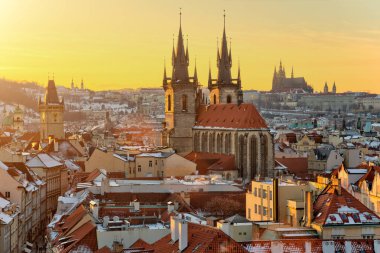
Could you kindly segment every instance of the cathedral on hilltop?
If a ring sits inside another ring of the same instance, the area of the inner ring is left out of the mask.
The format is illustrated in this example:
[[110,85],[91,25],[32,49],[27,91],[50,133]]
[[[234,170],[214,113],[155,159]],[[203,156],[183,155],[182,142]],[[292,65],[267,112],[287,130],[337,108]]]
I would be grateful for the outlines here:
[[59,139],[65,139],[63,115],[64,113],[64,100],[59,100],[54,80],[49,80],[45,95],[45,101],[39,100],[40,124],[40,139],[45,140],[49,138],[49,137],[53,137]]
[[285,68],[280,60],[279,70],[277,71],[275,66],[272,84],[272,92],[294,92],[298,90],[303,91],[309,93],[313,93],[313,88],[309,85],[307,83],[304,78],[305,77],[294,77],[294,71],[292,67],[291,77],[290,78],[286,77]]
[[178,153],[184,155],[193,152],[234,155],[236,167],[239,171],[239,175],[248,182],[255,177],[273,176],[274,164],[274,155],[273,138],[265,121],[253,104],[243,103],[242,85],[239,66],[237,73],[237,77],[233,78],[231,73],[232,63],[231,48],[228,47],[225,24],[225,17],[221,45],[217,52],[217,67],[218,71],[217,78],[212,78],[211,69],[209,70],[208,87],[210,91],[208,100],[203,92],[198,80],[197,69],[195,65],[193,76],[189,75],[189,50],[184,45],[181,18],[180,13],[180,23],[177,44],[172,50],[172,77],[167,76],[166,68],[164,68],[163,86],[165,93],[165,119],[162,132],[162,144],[173,148]]

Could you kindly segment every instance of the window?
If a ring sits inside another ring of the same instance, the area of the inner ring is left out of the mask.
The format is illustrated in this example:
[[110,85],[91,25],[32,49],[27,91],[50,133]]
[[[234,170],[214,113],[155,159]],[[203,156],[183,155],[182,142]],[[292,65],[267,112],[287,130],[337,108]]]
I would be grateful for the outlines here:
[[149,163],[149,167],[152,167],[152,161],[150,159]]
[[138,165],[138,172],[141,172],[141,165]]
[[228,95],[227,98],[227,103],[231,103],[232,101],[231,95]]
[[264,196],[262,196],[265,200],[267,197],[267,191],[264,189],[263,188],[262,195]]
[[10,192],[5,192],[5,196],[6,198],[10,198]]
[[251,210],[252,209],[248,208],[248,219],[251,219]]
[[258,197],[257,196],[257,188],[255,186],[254,191],[254,196]]
[[362,235],[362,238],[365,239],[374,239],[374,235]]
[[269,199],[272,200],[272,191],[269,191]]
[[168,102],[167,100],[168,107],[168,111],[171,111],[171,95],[168,95]]
[[157,160],[155,160],[155,165],[157,165]]
[[271,207],[269,210],[270,219],[271,217],[272,219],[273,213],[273,211]]
[[255,206],[255,210],[254,211],[257,215],[258,212],[257,208],[258,210],[258,207],[256,203]]
[[187,111],[187,95],[183,94],[185,95],[182,95],[182,111]]
[[213,99],[213,103],[216,104],[216,95],[214,93]]
[[332,239],[344,239],[344,236],[340,235],[336,235],[334,236],[333,234]]
[[246,235],[246,232],[243,232],[243,235]]
[[267,216],[267,207],[263,207],[263,216]]
[[263,189],[259,188],[258,195],[260,198],[262,195],[262,190]]
[[261,216],[261,211],[262,207],[261,205],[259,206],[258,207],[258,212]]

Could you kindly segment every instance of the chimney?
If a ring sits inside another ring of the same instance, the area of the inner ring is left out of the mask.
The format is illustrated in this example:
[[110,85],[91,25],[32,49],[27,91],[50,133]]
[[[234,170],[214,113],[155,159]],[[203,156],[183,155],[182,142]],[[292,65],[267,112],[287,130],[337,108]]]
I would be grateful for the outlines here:
[[339,177],[338,182],[337,189],[337,193],[339,196],[343,193],[340,192],[342,192],[341,185],[341,180]]
[[313,206],[312,195],[312,191],[305,191],[304,203],[304,208],[305,226],[307,227],[311,227],[311,222],[313,218]]
[[170,218],[170,222],[171,238],[172,242],[176,242],[177,241],[179,236],[178,227],[178,221],[176,217],[175,216],[171,216]]
[[96,219],[98,219],[99,207],[99,200],[94,200],[90,201],[90,208],[93,215]]
[[103,228],[107,229],[108,227],[109,219],[111,219],[107,216],[104,216],[103,219]]
[[52,140],[54,141],[54,152],[58,152],[58,144],[59,144],[57,139]]
[[140,211],[140,204],[136,199],[133,203],[134,211],[137,211],[135,212]]
[[179,223],[179,251],[181,252],[188,247],[188,224],[186,220],[180,220]]
[[166,204],[168,204],[167,208],[168,212],[169,213],[173,212],[175,208],[174,209],[174,204],[170,201]]
[[279,206],[278,208],[279,203],[279,199],[278,182],[278,178],[274,178],[273,181],[273,221],[275,222],[279,222]]
[[54,140],[53,136],[51,135],[49,135],[48,138],[48,143],[51,144]]

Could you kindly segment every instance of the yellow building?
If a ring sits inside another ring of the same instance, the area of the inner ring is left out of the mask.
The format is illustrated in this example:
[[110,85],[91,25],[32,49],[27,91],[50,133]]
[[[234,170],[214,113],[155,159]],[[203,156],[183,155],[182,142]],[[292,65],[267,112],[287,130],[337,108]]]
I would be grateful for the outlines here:
[[273,221],[291,224],[295,226],[299,225],[299,221],[300,216],[299,212],[295,212],[291,210],[303,210],[303,204],[304,192],[308,190],[309,186],[304,184],[300,184],[293,181],[281,181],[277,180],[255,181],[251,181],[251,187],[246,194],[246,216],[249,221]]

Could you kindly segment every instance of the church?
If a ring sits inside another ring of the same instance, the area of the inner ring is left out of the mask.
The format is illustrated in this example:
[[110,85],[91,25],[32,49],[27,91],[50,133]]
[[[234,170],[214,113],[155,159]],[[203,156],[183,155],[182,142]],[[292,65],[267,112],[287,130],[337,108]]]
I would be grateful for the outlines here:
[[197,69],[195,65],[193,76],[189,75],[189,50],[184,45],[181,18],[180,13],[180,23],[177,44],[172,50],[172,72],[171,77],[167,76],[166,68],[164,68],[163,87],[165,94],[165,119],[162,132],[162,145],[171,147],[178,153],[184,155],[193,152],[234,155],[236,167],[240,176],[247,182],[256,177],[272,177],[274,173],[274,153],[273,138],[266,123],[254,105],[243,102],[242,85],[239,66],[237,73],[237,77],[233,78],[231,73],[232,63],[231,47],[228,47],[225,24],[225,15],[221,46],[217,50],[217,66],[218,70],[217,77],[213,79],[210,68],[208,80],[209,97],[207,98],[203,92],[198,80]]
[[291,76],[290,78],[286,77],[285,68],[282,64],[281,60],[280,62],[279,68],[278,72],[275,67],[272,84],[272,92],[293,92],[297,90],[301,90],[308,93],[313,93],[313,88],[309,85],[306,82],[304,77],[295,77],[293,67],[292,69]]

